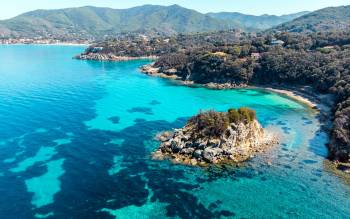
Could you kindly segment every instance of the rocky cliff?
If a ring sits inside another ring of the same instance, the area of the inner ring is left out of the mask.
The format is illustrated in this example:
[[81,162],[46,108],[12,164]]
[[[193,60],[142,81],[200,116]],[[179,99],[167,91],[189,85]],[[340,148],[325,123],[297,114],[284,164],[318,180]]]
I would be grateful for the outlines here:
[[160,148],[152,154],[154,159],[172,159],[175,163],[179,163],[191,165],[199,165],[204,166],[210,164],[217,164],[235,162],[241,162],[253,157],[257,153],[262,151],[272,144],[277,143],[275,137],[271,134],[266,132],[255,118],[248,115],[247,112],[253,112],[243,108],[238,111],[231,109],[226,113],[219,113],[212,111],[202,113],[190,119],[188,123],[181,129],[178,129],[173,132],[166,132],[157,137],[162,142]]
[[134,60],[151,59],[157,59],[157,56],[142,56],[138,57],[126,56],[121,56],[115,55],[111,53],[83,53],[81,54],[74,57],[74,58],[82,60],[87,60],[106,61],[127,61]]

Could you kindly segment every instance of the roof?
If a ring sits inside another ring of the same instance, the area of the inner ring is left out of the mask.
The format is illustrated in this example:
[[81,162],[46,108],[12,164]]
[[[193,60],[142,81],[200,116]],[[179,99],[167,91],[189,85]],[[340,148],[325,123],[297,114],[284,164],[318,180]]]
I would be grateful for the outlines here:
[[271,44],[284,44],[285,42],[281,40],[272,40]]

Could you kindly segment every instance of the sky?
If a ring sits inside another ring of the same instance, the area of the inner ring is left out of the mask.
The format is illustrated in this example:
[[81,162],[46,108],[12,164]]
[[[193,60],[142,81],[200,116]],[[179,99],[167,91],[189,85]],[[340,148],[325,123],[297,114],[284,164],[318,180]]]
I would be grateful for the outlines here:
[[54,9],[72,7],[77,7],[90,5],[93,6],[108,7],[120,9],[143,5],[145,4],[164,5],[168,5],[177,4],[187,8],[194,9],[203,13],[210,12],[218,12],[222,11],[235,12],[239,12],[247,14],[259,15],[264,14],[270,14],[279,15],[304,11],[312,11],[331,6],[350,5],[350,0],[0,0],[2,1],[0,9],[0,19],[7,19],[28,11],[39,9]]

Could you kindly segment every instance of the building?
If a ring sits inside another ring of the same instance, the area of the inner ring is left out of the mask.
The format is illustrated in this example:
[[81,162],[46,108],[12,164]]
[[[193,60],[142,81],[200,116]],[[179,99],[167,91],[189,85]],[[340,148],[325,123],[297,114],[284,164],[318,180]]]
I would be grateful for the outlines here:
[[273,39],[271,42],[271,45],[280,46],[282,46],[286,43],[284,41],[280,40]]
[[261,56],[261,54],[259,53],[252,53],[251,56],[251,58],[255,59],[259,59]]

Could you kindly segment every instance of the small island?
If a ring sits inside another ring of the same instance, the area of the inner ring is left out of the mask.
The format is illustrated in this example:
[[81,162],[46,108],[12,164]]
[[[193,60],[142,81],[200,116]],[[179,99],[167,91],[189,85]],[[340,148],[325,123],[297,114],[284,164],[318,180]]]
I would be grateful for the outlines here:
[[173,132],[165,132],[156,137],[162,142],[159,148],[152,155],[153,159],[161,160],[170,158],[173,162],[187,165],[200,166],[206,166],[210,164],[217,164],[238,163],[253,157],[257,153],[264,151],[267,148],[277,143],[277,137],[263,129],[257,120],[255,111],[248,108],[241,108],[239,109],[230,109],[226,112],[221,112],[211,111],[201,112],[197,115],[189,119],[186,125],[182,129],[177,129]]

